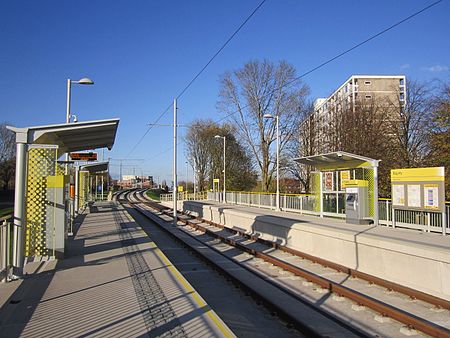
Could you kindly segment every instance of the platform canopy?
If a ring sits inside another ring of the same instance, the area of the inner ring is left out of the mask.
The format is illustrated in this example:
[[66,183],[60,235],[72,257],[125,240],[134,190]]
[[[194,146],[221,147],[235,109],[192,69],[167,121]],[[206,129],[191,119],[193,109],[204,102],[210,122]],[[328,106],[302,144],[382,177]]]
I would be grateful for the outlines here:
[[46,144],[57,145],[59,154],[91,149],[104,148],[111,149],[114,143],[119,121],[118,117],[114,119],[102,120],[60,124],[20,128],[12,127],[8,126],[7,129],[16,132],[16,143],[37,144]]
[[378,167],[379,160],[377,160],[362,156],[341,151],[334,152],[297,158],[293,160],[299,163],[306,165],[310,165],[315,167],[320,170],[338,169],[359,168],[373,168]]
[[80,170],[83,171],[87,171],[92,174],[92,173],[96,173],[103,172],[108,170],[109,162],[105,161],[106,162],[97,162],[84,165],[80,166]]

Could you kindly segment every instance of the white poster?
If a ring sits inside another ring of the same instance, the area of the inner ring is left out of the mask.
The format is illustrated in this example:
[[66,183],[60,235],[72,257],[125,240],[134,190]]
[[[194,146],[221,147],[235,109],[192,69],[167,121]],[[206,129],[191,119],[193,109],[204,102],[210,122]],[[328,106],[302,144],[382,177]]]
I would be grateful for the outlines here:
[[438,209],[439,207],[439,188],[437,184],[425,184],[424,187],[424,207],[430,209]]
[[392,184],[392,202],[394,206],[404,206],[405,204],[405,187],[403,184],[399,185],[398,184],[394,184],[393,186]]
[[422,207],[421,202],[420,185],[409,185],[408,183],[407,188],[408,207],[415,207],[420,208]]

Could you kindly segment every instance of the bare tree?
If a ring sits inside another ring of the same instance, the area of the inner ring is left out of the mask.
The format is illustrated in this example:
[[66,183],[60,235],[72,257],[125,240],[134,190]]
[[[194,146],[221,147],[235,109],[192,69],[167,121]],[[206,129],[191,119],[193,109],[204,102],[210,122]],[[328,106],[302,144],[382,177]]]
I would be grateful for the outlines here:
[[7,190],[10,182],[14,176],[15,168],[14,162],[15,156],[15,134],[11,131],[6,128],[6,124],[2,123],[0,126],[0,180],[2,183],[2,189]]
[[191,124],[185,137],[187,157],[192,166],[196,165],[197,171],[197,178],[198,184],[201,190],[206,190],[208,187],[208,182],[215,178],[220,178],[223,174],[223,142],[213,137],[217,135],[226,136],[226,162],[227,184],[228,189],[241,190],[251,189],[256,183],[256,175],[253,169],[250,159],[242,145],[238,143],[235,137],[235,128],[230,125],[225,125],[221,126],[211,121],[198,120]]
[[291,140],[299,121],[301,117],[300,112],[304,109],[306,97],[310,89],[299,80],[296,80],[296,72],[293,66],[283,61],[276,65],[271,62],[265,61],[252,61],[245,64],[243,68],[232,72],[228,72],[223,75],[221,81],[220,97],[217,108],[223,113],[230,116],[236,127],[240,138],[244,143],[260,171],[263,189],[268,191],[275,169],[275,153],[270,151],[270,147],[276,140],[275,119],[265,119],[263,115],[268,114],[279,117],[280,136],[280,152],[284,150],[287,144]]
[[426,165],[435,166],[445,166],[445,184],[446,198],[450,200],[450,83],[441,83],[437,92],[433,97],[431,106],[432,108],[431,119],[428,138],[428,151],[426,157]]
[[399,93],[396,102],[390,102],[390,111],[391,117],[390,121],[392,132],[395,136],[398,149],[398,165],[405,167],[417,166],[422,164],[426,154],[428,134],[430,130],[431,112],[430,106],[431,104],[431,89],[430,84],[422,83],[412,80],[409,81],[406,89],[406,93]]
[[317,154],[318,146],[318,128],[316,119],[314,115],[314,108],[312,103],[308,103],[308,108],[304,113],[301,121],[295,131],[292,140],[287,147],[286,156],[284,160],[284,166],[288,174],[296,179],[301,183],[303,191],[310,192],[310,185],[309,187],[311,172],[311,167],[300,164],[291,160],[294,158],[315,155]]

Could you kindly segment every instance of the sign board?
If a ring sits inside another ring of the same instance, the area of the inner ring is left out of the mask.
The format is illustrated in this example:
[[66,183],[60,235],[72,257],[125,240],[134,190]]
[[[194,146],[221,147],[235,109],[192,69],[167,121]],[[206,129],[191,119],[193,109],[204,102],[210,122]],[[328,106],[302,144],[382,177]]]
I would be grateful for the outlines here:
[[183,191],[183,186],[181,185],[177,187],[177,191],[179,192],[183,192],[184,190]]
[[444,212],[445,208],[445,189],[444,182],[445,180],[444,167],[431,167],[429,168],[419,168],[397,169],[391,170],[392,196],[393,207],[411,210],[433,211],[440,212]]
[[91,152],[87,152],[89,153],[70,153],[70,156],[72,160],[77,161],[96,161],[97,159],[97,153]]
[[214,180],[213,178],[213,183],[219,183],[220,181],[220,179],[216,178]]
[[340,171],[340,180],[341,190],[345,189],[345,182],[349,180],[350,180],[350,171],[348,170],[344,170],[346,171]]
[[335,172],[323,172],[323,190],[326,191],[333,191],[334,173]]

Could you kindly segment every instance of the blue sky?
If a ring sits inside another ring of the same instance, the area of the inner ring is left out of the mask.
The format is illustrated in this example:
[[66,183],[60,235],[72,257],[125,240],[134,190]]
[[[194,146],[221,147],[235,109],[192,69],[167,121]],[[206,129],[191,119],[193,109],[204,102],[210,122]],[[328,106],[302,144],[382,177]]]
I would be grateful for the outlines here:
[[[95,86],[72,86],[72,113],[78,115],[79,120],[93,120],[117,117],[121,120],[115,146],[111,152],[105,152],[105,158],[144,158],[144,162],[127,162],[136,165],[136,172],[167,179],[171,176],[172,137],[170,128],[153,128],[131,155],[131,150],[147,128],[146,124],[154,121],[260,1],[249,0],[241,1],[32,1],[1,1],[0,6],[0,120],[21,127],[65,122],[66,78],[77,79],[87,76],[95,81]],[[294,65],[300,74],[433,2],[420,0],[388,1],[324,1],[268,0],[256,14],[179,101],[179,122],[184,125],[196,118],[222,118],[216,107],[220,75],[229,70],[234,70],[253,59],[285,60]],[[433,79],[450,80],[450,19],[450,2],[445,0],[438,5],[364,46],[304,78],[311,89],[311,98],[328,95],[352,74],[404,74],[411,78],[424,81]],[[181,181],[187,175],[182,142],[179,157]],[[169,111],[160,123],[171,123],[172,115]],[[124,167],[124,174],[132,171],[132,167]],[[119,169],[114,165],[111,170],[117,174]]]

